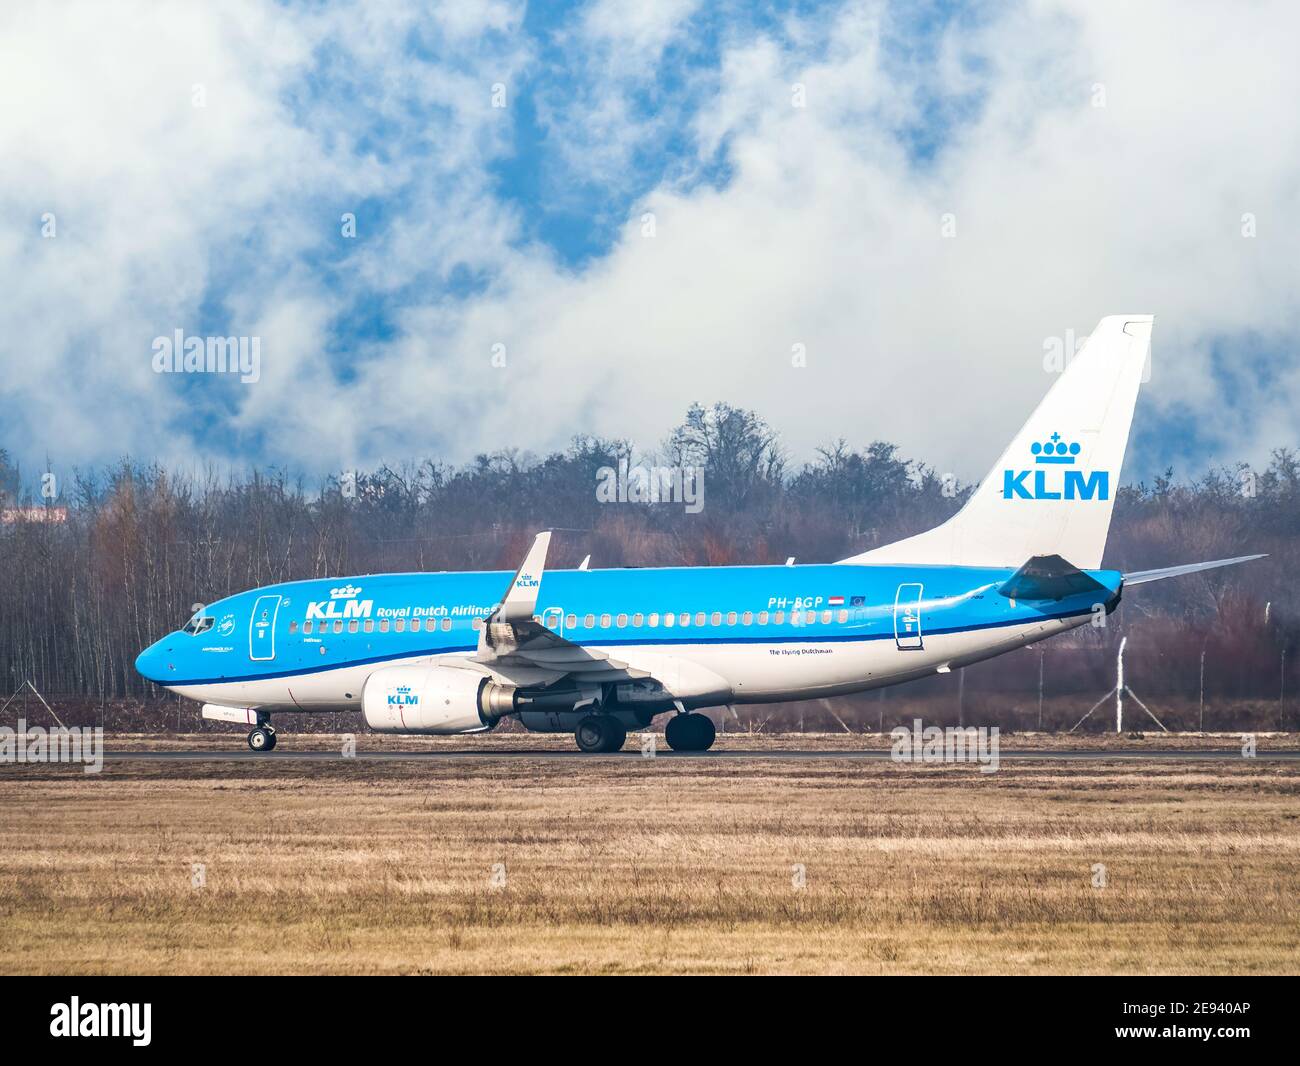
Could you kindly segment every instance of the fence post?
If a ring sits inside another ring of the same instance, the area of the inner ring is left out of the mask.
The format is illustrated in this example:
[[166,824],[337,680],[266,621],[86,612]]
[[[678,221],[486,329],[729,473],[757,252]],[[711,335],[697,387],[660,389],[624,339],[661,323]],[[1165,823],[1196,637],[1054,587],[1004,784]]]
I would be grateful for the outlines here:
[[1044,661],[1045,651],[1040,648],[1040,664],[1038,684],[1038,732],[1042,733],[1043,721],[1044,687]]
[[1116,710],[1116,734],[1122,733],[1123,699],[1123,694],[1125,685],[1124,680],[1123,655],[1127,639],[1126,635],[1121,641],[1117,656]]
[[1204,733],[1204,686],[1205,656],[1206,654],[1204,644],[1200,656],[1199,691],[1199,732]]

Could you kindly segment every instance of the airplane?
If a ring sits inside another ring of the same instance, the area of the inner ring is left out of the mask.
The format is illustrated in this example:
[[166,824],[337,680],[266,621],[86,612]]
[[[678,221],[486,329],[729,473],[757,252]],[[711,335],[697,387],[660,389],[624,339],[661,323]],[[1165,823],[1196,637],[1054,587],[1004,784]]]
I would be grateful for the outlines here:
[[1253,555],[1126,573],[1100,567],[1154,316],[1106,316],[957,514],[926,532],[830,564],[616,569],[546,570],[550,532],[539,532],[516,572],[397,573],[287,582],[242,592],[198,609],[186,624],[140,653],[135,667],[146,679],[202,704],[203,718],[250,725],[246,743],[256,753],[276,746],[272,714],[360,710],[369,729],[382,734],[484,734],[509,716],[536,732],[573,732],[579,750],[594,753],[619,751],[628,733],[669,711],[664,740],[676,751],[706,751],[716,739],[706,708],[824,698],[870,690],[962,668],[1074,628],[1114,611],[1129,586],[1261,558]]

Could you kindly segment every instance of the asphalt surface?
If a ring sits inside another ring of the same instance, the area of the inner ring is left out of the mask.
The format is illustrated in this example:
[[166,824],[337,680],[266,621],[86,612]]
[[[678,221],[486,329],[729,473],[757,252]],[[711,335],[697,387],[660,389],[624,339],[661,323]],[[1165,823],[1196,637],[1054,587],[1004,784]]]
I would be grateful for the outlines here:
[[[1239,748],[1209,749],[1163,749],[1121,750],[1087,749],[1019,749],[999,751],[1000,761],[1215,761],[1242,760]],[[638,747],[630,747],[621,752],[607,755],[591,755],[576,750],[535,750],[469,749],[422,751],[356,751],[355,759],[381,761],[468,759],[550,760],[555,759],[610,759],[639,760],[645,758]],[[336,761],[345,757],[337,750],[281,750],[260,753],[234,746],[226,749],[146,751],[105,750],[106,761],[162,761],[191,762],[257,760]],[[846,760],[889,761],[892,753],[887,749],[856,750],[714,750],[706,752],[676,752],[660,746],[654,758],[732,760]],[[1257,761],[1300,761],[1300,749],[1258,750]]]

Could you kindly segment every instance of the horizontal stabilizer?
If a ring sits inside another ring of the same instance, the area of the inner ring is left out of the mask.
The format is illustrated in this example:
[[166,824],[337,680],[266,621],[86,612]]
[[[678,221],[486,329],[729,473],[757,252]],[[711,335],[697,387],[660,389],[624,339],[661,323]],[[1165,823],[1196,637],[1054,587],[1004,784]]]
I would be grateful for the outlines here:
[[1124,586],[1135,585],[1221,567],[1229,566],[1266,557],[1265,553],[1205,562],[1186,564],[1165,568],[1134,572],[1124,574]]
[[1001,595],[1018,600],[1057,600],[1070,596],[1099,590],[1109,596],[1109,590],[1102,584],[1058,555],[1033,556],[1009,579],[997,590]]

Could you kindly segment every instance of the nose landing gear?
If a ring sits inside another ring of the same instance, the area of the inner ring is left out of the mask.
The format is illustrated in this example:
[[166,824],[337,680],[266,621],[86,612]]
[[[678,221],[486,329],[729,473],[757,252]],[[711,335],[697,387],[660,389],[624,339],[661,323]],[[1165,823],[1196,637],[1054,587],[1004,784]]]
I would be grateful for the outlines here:
[[258,725],[249,732],[247,739],[248,746],[252,751],[260,753],[272,751],[275,747],[277,739],[276,733],[267,716],[259,715]]

